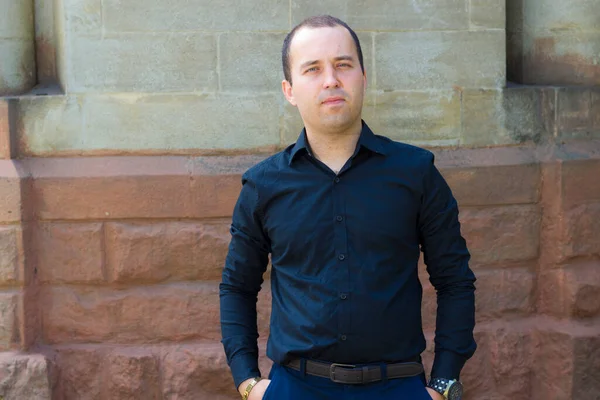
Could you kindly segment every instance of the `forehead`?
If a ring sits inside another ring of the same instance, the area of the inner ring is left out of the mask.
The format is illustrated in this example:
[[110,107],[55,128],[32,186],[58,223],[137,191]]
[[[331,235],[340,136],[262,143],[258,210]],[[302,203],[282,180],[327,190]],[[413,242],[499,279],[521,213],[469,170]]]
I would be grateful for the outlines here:
[[355,44],[349,31],[343,26],[316,28],[304,27],[297,31],[290,45],[290,59],[293,66],[299,65],[306,61],[318,61],[332,58],[343,55],[349,55],[358,58]]

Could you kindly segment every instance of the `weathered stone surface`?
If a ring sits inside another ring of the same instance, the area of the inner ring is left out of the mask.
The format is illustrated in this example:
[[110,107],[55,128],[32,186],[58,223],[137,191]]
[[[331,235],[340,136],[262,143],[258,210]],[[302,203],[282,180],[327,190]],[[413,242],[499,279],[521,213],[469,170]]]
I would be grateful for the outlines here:
[[86,36],[74,37],[68,42],[69,50],[68,68],[72,73],[66,75],[68,92],[130,92],[215,91],[217,87],[217,54],[216,37],[211,34],[189,33],[174,33],[163,35],[151,33],[142,35],[125,33],[108,36],[102,39]]
[[539,278],[538,285],[539,298],[538,303],[538,308],[540,312],[564,318],[574,317],[579,318],[589,318],[600,315],[600,262],[588,261],[578,264],[565,266],[564,268],[547,271],[543,271]]
[[522,269],[506,268],[506,269],[487,271],[477,271],[476,275],[477,279],[476,286],[476,299],[477,321],[496,320],[503,318],[511,318],[515,316],[527,316],[533,312],[535,300],[533,293],[535,281],[535,274],[529,269]]
[[4,39],[0,38],[0,78],[2,81],[0,87],[0,96],[14,95],[24,93],[35,85],[36,71],[35,65],[34,44],[31,39]]
[[374,132],[396,140],[415,144],[456,145],[460,136],[461,118],[460,93],[454,90],[444,90],[446,91],[424,92],[407,91],[403,92],[378,92],[367,98],[368,103],[365,111],[364,118]]
[[[284,31],[290,29],[289,22],[289,3],[276,0],[257,0],[250,2],[231,2],[219,3],[217,7],[212,1],[200,1],[190,2],[186,0],[177,0],[166,3],[159,0],[143,1],[113,0],[103,0],[103,7],[105,27],[108,31],[170,31],[191,30],[208,31],[212,30],[221,31],[231,30],[236,31],[261,30],[271,31],[275,30]],[[143,13],[139,12],[140,8],[147,10]]]
[[[212,283],[181,283],[149,287],[139,287],[123,290],[103,288],[47,287],[43,289],[40,301],[45,342],[50,344],[65,343],[107,342],[118,343],[153,343],[201,339],[220,340],[218,284]],[[269,316],[265,311],[269,288],[265,287],[262,301],[259,304],[259,323],[261,336],[265,334]]]
[[23,260],[23,251],[20,245],[21,231],[19,228],[11,226],[4,227],[0,227],[0,285],[13,285],[21,281],[22,281],[21,272],[21,267]]
[[377,90],[424,90],[436,88],[451,88],[455,86],[470,88],[497,88],[505,85],[505,32],[499,30],[495,31],[459,32],[416,32],[380,33],[375,36],[375,50],[377,82]]
[[548,398],[559,400],[579,399],[584,400],[594,400],[600,392],[600,340],[598,336],[598,327],[588,327],[573,323],[551,327],[540,326],[536,335],[536,355],[534,360],[536,368],[533,369],[532,394],[533,400]]
[[600,91],[587,88],[562,88],[558,90],[557,127],[557,135],[561,138],[565,139],[576,138],[600,138],[600,128],[595,126],[595,119],[598,118],[595,114],[598,110],[598,104],[592,99],[592,95],[596,96]]
[[565,223],[565,228],[562,246],[563,256],[565,259],[580,256],[600,255],[600,222],[600,202],[595,202],[578,206],[566,212],[564,217]]
[[279,33],[263,33],[230,32],[219,35],[220,54],[220,80],[222,90],[228,92],[244,92],[279,91],[281,87],[281,82],[283,75],[281,64],[281,49],[285,34]]
[[416,1],[404,0],[393,2],[383,0],[364,0],[349,2],[336,2],[328,3],[312,2],[308,3],[300,0],[292,0],[291,9],[292,25],[296,25],[306,18],[314,15],[331,14],[343,20],[356,30],[400,31],[411,30],[459,30],[468,28],[468,16],[466,0],[452,0],[444,2],[435,0]]
[[96,348],[90,347],[81,347],[77,348],[59,348],[55,350],[55,355],[52,361],[56,364],[57,372],[57,383],[53,390],[53,398],[69,399],[101,399],[105,382],[105,376],[103,373],[105,355]]
[[103,250],[102,246],[104,234],[102,224],[98,223],[73,224],[69,223],[40,223],[37,228],[36,240],[38,279],[44,283],[101,283],[105,281]]
[[505,29],[506,23],[506,2],[497,0],[469,0],[470,20],[470,27],[480,29]]
[[470,167],[458,168],[442,168],[442,172],[461,208],[468,206],[503,205],[534,203],[538,201],[540,192],[539,188],[540,172],[539,164],[530,164]]
[[504,207],[484,208],[480,209],[468,208],[462,210],[460,216],[462,227],[462,231],[472,256],[472,263],[476,265],[483,265],[504,262],[534,260],[538,255],[540,218],[540,209],[535,205],[517,205]]
[[0,0],[0,8],[4,11],[0,17],[0,39],[13,38],[32,39],[33,31],[33,2],[25,1]]
[[600,201],[600,179],[598,179],[598,171],[600,171],[600,159],[582,159],[578,160],[565,160],[562,165],[562,190],[564,206],[569,209],[571,206],[589,202]]
[[[272,147],[280,144],[279,123],[279,94],[242,95],[237,94],[201,95],[194,94],[160,95],[117,94],[100,96],[33,98],[19,102],[21,128],[18,135],[21,143],[20,153],[32,156],[65,154],[69,155],[89,152],[107,154],[117,154],[125,152],[156,152],[161,153],[204,150],[225,150]],[[142,131],[145,140],[139,140]]]
[[64,25],[65,33],[70,36],[81,35],[93,35],[99,38],[102,32],[102,0],[63,0],[64,18]]
[[229,223],[197,223],[176,222],[172,223],[137,224],[108,223],[106,243],[108,268],[110,272],[110,280],[118,282],[157,282],[167,280],[219,280],[221,275],[230,238],[229,231]]
[[599,30],[596,17],[600,14],[600,4],[593,0],[574,0],[567,3],[556,3],[551,0],[539,0],[535,1],[522,1],[523,7],[524,21],[528,28],[535,30],[551,30],[555,31],[576,30]]
[[106,356],[108,384],[106,388],[110,397],[121,400],[146,399],[150,400],[155,399],[161,399],[161,387],[159,365],[158,359],[147,350],[139,349],[119,349]]
[[10,349],[14,347],[14,345],[20,341],[20,320],[19,316],[21,307],[19,305],[21,298],[20,294],[17,292],[4,292],[0,294],[0,351]]
[[51,400],[51,382],[49,381],[50,367],[48,360],[44,356],[37,354],[25,354],[13,352],[0,353],[0,396],[7,400],[27,399],[28,400]]

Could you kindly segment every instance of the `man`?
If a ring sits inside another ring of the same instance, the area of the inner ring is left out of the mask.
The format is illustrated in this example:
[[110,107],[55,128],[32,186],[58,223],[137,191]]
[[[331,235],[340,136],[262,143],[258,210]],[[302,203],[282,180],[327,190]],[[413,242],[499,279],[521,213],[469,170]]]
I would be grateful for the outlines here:
[[[288,101],[298,108],[305,127],[296,143],[244,173],[242,190],[234,212],[231,230],[232,238],[220,288],[223,343],[236,386],[245,400],[341,399],[461,399],[462,385],[457,381],[464,363],[474,352],[474,275],[468,266],[469,254],[460,232],[457,204],[446,183],[434,165],[432,152],[374,135],[360,117],[367,81],[358,37],[344,22],[330,16],[312,17],[293,29],[284,42],[282,54],[285,79],[281,86]],[[436,289],[438,304],[434,363],[427,386],[420,356],[426,347],[421,322],[422,289],[416,270],[421,249],[431,281]],[[271,255],[272,310],[267,355],[275,362],[268,379],[261,379],[258,364],[256,300]]]

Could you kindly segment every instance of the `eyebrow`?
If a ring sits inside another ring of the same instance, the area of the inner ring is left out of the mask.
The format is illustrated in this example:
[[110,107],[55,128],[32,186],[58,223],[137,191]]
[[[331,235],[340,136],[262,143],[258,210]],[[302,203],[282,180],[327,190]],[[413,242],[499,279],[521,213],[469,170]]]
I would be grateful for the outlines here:
[[[353,57],[349,55],[342,55],[344,56],[339,56],[334,58],[334,61],[354,61]],[[315,64],[317,64],[320,62],[317,60],[313,60],[305,62],[299,67],[302,69]]]

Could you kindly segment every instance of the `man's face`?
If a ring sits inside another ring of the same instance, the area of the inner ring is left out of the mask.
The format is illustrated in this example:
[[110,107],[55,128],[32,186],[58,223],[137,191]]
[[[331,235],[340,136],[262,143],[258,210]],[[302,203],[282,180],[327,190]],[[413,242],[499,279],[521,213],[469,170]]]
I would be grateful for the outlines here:
[[282,83],[283,92],[290,103],[298,108],[305,125],[309,129],[333,132],[341,132],[360,122],[364,95],[366,88],[366,76],[361,69],[355,44],[348,30],[341,26],[320,28],[301,28],[295,35],[290,46],[290,69],[293,85],[286,81]]

